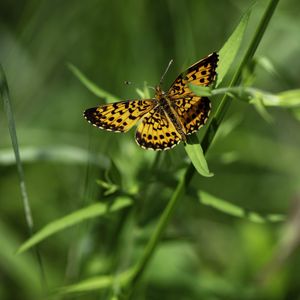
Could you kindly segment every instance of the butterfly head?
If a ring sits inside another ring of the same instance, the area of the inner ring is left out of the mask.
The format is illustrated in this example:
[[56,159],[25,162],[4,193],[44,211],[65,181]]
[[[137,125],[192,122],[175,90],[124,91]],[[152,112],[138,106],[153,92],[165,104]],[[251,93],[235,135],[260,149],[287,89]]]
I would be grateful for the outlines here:
[[160,85],[159,85],[155,87],[155,92],[156,96],[158,99],[163,97],[165,94],[166,93],[162,90]]

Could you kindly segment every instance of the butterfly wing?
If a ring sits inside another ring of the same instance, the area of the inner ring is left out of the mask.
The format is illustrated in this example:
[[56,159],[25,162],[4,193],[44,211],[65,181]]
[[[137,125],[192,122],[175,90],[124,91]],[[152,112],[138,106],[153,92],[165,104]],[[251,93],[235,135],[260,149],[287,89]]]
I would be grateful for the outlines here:
[[215,80],[216,74],[216,70],[218,59],[218,53],[213,53],[191,66],[187,71],[179,75],[172,85],[168,92],[168,96],[175,110],[179,117],[187,135],[191,134],[195,132],[206,123],[211,109],[210,100],[206,97],[201,97],[194,94],[190,89],[188,85],[190,83],[202,86],[208,86]]
[[142,122],[138,127],[136,133],[136,141],[138,145],[145,149],[164,150],[172,148],[181,141],[182,137],[180,135],[176,130],[173,124],[169,119],[164,111],[161,106],[158,106],[145,115]]
[[207,86],[211,84],[215,80],[216,74],[216,70],[218,59],[218,54],[214,52],[205,58],[199,61],[190,67],[184,72],[179,75],[173,83],[170,88],[168,92],[168,96],[173,99],[179,98],[183,98],[188,95],[193,94],[188,85],[189,83],[202,86]]
[[88,109],[84,112],[84,116],[88,122],[97,127],[103,129],[110,131],[119,132],[126,132],[133,126],[147,113],[157,105],[157,101],[154,99],[146,99],[144,100],[132,100],[124,101],[108,104],[93,108]]
[[193,133],[199,130],[206,122],[210,113],[211,107],[210,100],[206,97],[200,97],[192,95],[181,99],[177,99],[172,103],[175,110],[180,119],[183,126],[185,130],[185,134],[188,135]]

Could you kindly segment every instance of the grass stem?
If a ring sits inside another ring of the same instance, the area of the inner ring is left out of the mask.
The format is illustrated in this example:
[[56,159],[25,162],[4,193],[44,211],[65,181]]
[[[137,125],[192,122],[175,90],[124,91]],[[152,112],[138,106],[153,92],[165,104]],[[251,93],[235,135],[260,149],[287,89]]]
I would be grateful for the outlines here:
[[[174,192],[159,220],[157,226],[146,247],[138,263],[134,274],[129,285],[129,297],[135,289],[137,284],[154,253],[169,221],[173,215],[177,203],[184,193],[195,173],[194,167],[191,162],[180,179]],[[279,1],[280,0],[270,0],[270,1],[251,41],[243,58],[234,75],[229,87],[235,86],[239,81],[243,69],[251,60],[260,42],[272,16]],[[231,103],[231,98],[225,94],[203,138],[201,144],[205,154],[209,148],[218,129]]]

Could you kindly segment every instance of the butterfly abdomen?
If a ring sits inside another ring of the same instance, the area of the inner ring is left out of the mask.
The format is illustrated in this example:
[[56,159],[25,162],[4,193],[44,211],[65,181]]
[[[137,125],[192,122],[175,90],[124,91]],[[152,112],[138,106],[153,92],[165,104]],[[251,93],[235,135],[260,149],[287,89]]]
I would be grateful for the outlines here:
[[173,124],[176,130],[180,135],[182,140],[185,141],[186,141],[186,134],[183,125],[180,120],[169,99],[168,99],[164,97],[159,100],[160,105],[166,113],[168,117]]

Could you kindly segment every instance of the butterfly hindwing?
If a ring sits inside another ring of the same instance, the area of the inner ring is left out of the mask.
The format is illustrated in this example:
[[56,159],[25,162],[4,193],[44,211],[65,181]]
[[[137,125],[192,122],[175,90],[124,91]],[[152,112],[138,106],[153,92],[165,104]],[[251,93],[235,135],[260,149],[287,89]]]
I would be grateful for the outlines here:
[[160,150],[164,150],[169,149],[173,147],[181,141],[181,136],[176,130],[172,122],[170,121],[162,107],[158,106],[152,110],[144,116],[142,122],[138,127],[136,133],[136,142],[143,148],[147,149]]
[[195,132],[206,123],[211,109],[210,100],[206,97],[197,96],[191,91],[188,85],[193,84],[203,86],[208,86],[215,80],[216,74],[216,70],[218,59],[218,53],[213,53],[189,67],[187,71],[180,74],[171,86],[168,92],[168,96],[173,105],[173,107],[179,117],[187,135]]
[[188,97],[174,100],[174,102],[172,102],[173,106],[179,117],[187,135],[191,134],[195,132],[206,123],[211,109],[210,100],[206,97],[190,96]]
[[156,103],[156,99],[147,99],[145,100],[132,100],[124,101],[108,104],[93,108],[87,109],[84,113],[84,117],[92,124],[97,127],[111,131],[120,132],[126,132],[140,120],[142,116],[148,112],[155,107]]

